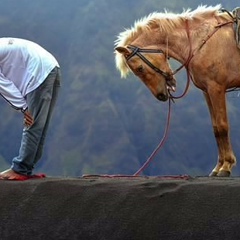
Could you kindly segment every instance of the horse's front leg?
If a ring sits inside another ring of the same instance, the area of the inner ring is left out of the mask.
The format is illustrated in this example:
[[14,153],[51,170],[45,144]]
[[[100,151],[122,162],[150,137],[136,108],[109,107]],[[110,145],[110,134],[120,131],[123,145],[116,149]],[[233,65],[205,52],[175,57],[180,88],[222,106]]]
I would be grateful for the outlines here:
[[230,139],[229,132],[229,126],[227,112],[225,90],[219,89],[213,87],[210,92],[204,94],[210,112],[212,123],[213,129],[217,144],[218,148],[218,161],[215,167],[211,172],[210,176],[217,176],[226,177],[230,176],[232,168],[236,163],[236,158],[233,152]]

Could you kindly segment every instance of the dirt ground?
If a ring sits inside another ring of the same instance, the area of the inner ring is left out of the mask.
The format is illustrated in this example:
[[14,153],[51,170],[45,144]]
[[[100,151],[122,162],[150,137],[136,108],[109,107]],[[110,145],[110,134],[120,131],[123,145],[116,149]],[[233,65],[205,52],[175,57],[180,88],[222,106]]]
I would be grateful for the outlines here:
[[16,240],[37,239],[46,240],[50,239],[79,240],[168,240],[182,239],[189,240],[203,240],[207,239],[214,240],[240,239],[240,178],[217,178],[199,177],[193,178],[184,176],[170,177],[118,177],[87,176],[76,178],[50,178],[21,181],[0,181],[0,240]]

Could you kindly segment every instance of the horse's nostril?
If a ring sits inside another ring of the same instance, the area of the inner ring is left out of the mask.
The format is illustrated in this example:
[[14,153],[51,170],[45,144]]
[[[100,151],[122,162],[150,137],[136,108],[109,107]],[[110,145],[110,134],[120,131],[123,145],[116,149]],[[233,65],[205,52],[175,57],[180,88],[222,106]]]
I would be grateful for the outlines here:
[[160,93],[157,95],[157,99],[161,101],[166,101],[168,98],[168,96],[162,93]]

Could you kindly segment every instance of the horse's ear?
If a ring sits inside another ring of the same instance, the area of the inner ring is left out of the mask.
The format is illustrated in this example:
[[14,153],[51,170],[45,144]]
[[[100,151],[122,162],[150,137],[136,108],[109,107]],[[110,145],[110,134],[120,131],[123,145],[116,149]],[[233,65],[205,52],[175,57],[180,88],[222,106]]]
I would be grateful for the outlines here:
[[125,47],[123,47],[119,46],[121,47],[116,47],[115,50],[119,52],[119,53],[125,55],[123,56],[127,57],[132,53]]

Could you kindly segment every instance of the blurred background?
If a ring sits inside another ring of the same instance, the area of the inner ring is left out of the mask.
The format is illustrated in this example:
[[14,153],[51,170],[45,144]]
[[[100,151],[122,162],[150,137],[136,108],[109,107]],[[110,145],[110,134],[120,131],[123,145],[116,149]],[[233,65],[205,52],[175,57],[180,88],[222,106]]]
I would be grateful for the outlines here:
[[[162,12],[166,9],[172,12],[180,13],[185,9],[194,9],[200,5],[215,5],[220,3],[224,8],[231,10],[237,6],[235,1],[224,0],[220,1],[214,0],[116,0],[0,0],[0,36],[25,38],[36,42],[44,47],[57,58],[61,66],[63,78],[61,91],[51,124],[46,142],[44,155],[37,166],[36,171],[41,171],[51,176],[68,176],[75,177],[84,174],[134,174],[146,160],[161,140],[165,127],[168,108],[168,104],[157,101],[143,84],[132,74],[126,79],[120,79],[120,73],[115,69],[114,48],[114,42],[120,32],[132,26],[135,21],[155,11]],[[193,176],[206,175],[212,170],[217,160],[217,150],[207,107],[201,92],[191,84],[190,90],[185,98],[176,101],[172,108],[172,113],[169,136],[166,143],[143,174],[149,175],[189,174]],[[8,105],[4,100],[0,99],[1,118],[0,125],[0,169],[4,170],[10,166],[13,157],[17,155],[21,139],[23,116]],[[228,93],[228,108],[231,127],[231,135],[233,147],[238,159],[240,154],[240,96],[238,92]],[[185,69],[177,75],[178,89],[179,94],[184,88],[186,83]],[[240,163],[233,171],[233,175],[239,175]],[[173,62],[173,69],[177,68],[177,63]]]

